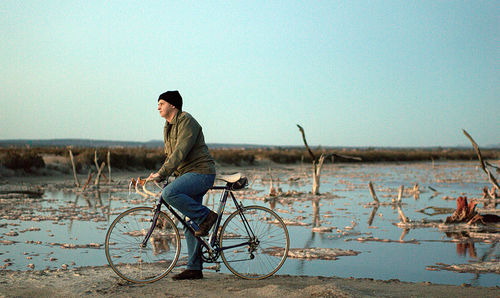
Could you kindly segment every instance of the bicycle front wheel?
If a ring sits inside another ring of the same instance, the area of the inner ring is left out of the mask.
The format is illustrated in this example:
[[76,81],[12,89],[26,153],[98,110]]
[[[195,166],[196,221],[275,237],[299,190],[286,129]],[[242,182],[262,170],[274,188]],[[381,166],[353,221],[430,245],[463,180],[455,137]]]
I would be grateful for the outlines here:
[[286,226],[281,218],[274,212],[267,208],[259,206],[250,206],[242,209],[231,214],[225,222],[221,230],[220,240],[221,254],[224,263],[232,273],[242,278],[249,279],[263,279],[272,275],[280,269],[287,257],[289,246],[289,236]]
[[160,279],[170,272],[177,262],[180,252],[180,237],[178,229],[171,219],[165,213],[160,212],[156,225],[148,241],[143,245],[144,240],[152,225],[152,220],[154,212],[154,208],[142,207],[136,207],[128,210],[120,214],[112,223],[108,230],[105,241],[105,249],[107,260],[114,272],[126,280],[135,283],[148,283],[156,281]]

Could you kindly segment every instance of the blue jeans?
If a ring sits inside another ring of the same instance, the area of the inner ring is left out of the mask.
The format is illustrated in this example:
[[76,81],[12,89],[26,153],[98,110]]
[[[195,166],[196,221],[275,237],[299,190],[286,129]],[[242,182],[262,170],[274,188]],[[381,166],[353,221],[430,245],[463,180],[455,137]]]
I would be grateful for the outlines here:
[[[208,215],[210,210],[202,204],[203,197],[209,189],[214,184],[215,174],[186,173],[177,178],[163,189],[162,196],[165,201],[184,215],[195,221],[198,225],[202,223]],[[201,259],[200,251],[200,244],[194,235],[185,227],[184,232],[186,239],[188,251],[188,258],[187,269],[194,270],[202,270],[203,263]]]

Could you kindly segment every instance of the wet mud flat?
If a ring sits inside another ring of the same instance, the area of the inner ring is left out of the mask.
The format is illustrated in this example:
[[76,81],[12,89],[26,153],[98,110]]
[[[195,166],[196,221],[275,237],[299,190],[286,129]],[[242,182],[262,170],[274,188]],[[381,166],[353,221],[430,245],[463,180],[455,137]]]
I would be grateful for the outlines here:
[[[302,165],[244,168],[223,168],[224,172],[242,171],[249,177],[249,188],[235,194],[246,205],[263,205],[277,212],[287,224],[291,238],[289,258],[277,274],[337,276],[347,278],[351,276],[390,280],[397,279],[408,281],[458,285],[489,286],[500,284],[500,255],[499,238],[500,226],[486,227],[477,224],[468,229],[440,229],[443,220],[453,212],[454,198],[463,195],[473,198],[480,197],[482,187],[488,183],[472,163],[408,163],[404,164],[360,165],[329,164],[322,170],[320,195],[312,196],[310,165]],[[20,176],[0,185],[0,228],[0,256],[2,272],[26,271],[48,276],[77,271],[82,267],[95,268],[106,264],[103,246],[105,231],[116,215],[133,206],[152,206],[152,202],[134,194],[128,195],[129,178],[138,177],[137,173],[122,173],[111,185],[102,184],[99,189],[90,187],[84,191],[74,187],[71,177],[52,177],[50,182],[39,178],[40,183],[25,182]],[[409,220],[405,225],[401,225],[398,206],[390,203],[398,196],[398,189],[403,183],[405,187],[400,206]],[[218,194],[210,192],[205,199],[205,204],[213,209],[218,203]],[[372,181],[381,203],[374,207],[368,187]],[[417,197],[414,188],[414,184],[420,185]],[[418,210],[443,212],[423,213]],[[226,214],[232,211],[229,205]],[[186,262],[182,258],[179,266]],[[109,267],[108,274],[113,275]]]

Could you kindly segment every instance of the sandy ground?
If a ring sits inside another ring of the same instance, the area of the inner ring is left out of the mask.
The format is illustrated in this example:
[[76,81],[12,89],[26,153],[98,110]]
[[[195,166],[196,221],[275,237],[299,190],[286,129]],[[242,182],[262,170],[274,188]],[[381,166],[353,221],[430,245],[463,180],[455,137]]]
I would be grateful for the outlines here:
[[[411,283],[394,280],[387,281],[366,279],[278,275],[259,281],[251,281],[240,279],[232,275],[209,272],[205,272],[205,279],[193,281],[174,281],[169,277],[176,272],[155,283],[142,285],[128,283],[118,277],[108,265],[101,267],[85,267],[68,270],[16,271],[0,270],[0,297],[136,297],[140,296],[189,297],[326,297],[453,297],[500,297],[500,287],[475,287],[468,285],[457,286],[426,283]],[[0,186],[42,185],[43,188],[52,187],[57,184],[72,185],[72,176],[66,175],[44,176],[29,175],[20,177],[0,177]],[[127,172],[113,177],[116,179],[124,179],[146,174]],[[81,176],[80,182],[86,178]]]
[[457,286],[426,283],[410,283],[394,280],[386,281],[366,279],[277,275],[264,280],[256,281],[243,280],[232,275],[206,272],[204,279],[192,281],[174,281],[168,276],[152,284],[131,284],[122,280],[108,267],[87,267],[70,270],[17,272],[13,271],[0,271],[0,297],[140,297],[150,297],[154,296],[167,297],[317,297],[500,297],[500,288],[472,287],[467,285]]

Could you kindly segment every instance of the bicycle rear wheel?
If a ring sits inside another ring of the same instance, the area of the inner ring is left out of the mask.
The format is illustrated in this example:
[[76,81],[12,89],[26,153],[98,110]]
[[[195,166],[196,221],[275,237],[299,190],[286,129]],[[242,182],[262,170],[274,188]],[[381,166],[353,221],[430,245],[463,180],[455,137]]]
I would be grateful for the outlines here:
[[180,237],[178,229],[171,219],[165,213],[160,212],[155,228],[145,247],[141,245],[152,224],[153,212],[153,208],[143,207],[136,207],[128,210],[120,214],[112,223],[108,230],[105,241],[105,251],[108,262],[115,273],[126,280],[135,283],[148,283],[156,281],[160,279],[170,272],[177,262],[180,252]]
[[289,236],[286,226],[281,218],[274,212],[267,208],[259,206],[244,207],[243,212],[237,211],[231,214],[225,222],[221,230],[220,240],[221,254],[224,263],[233,274],[245,279],[263,279],[269,277],[279,270],[287,258],[289,247]]

